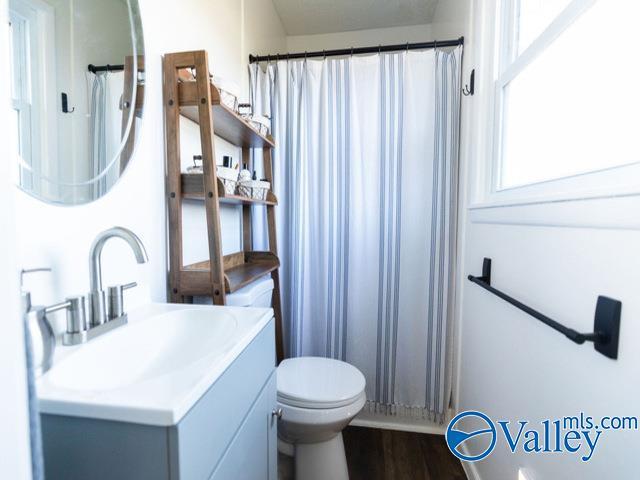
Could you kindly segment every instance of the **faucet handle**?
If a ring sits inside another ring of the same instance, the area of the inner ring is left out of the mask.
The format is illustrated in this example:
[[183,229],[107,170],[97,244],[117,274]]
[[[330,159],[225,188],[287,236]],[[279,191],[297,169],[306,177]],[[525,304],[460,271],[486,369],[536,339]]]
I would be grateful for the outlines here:
[[108,320],[113,320],[124,315],[124,303],[123,294],[124,290],[133,288],[137,286],[137,282],[131,282],[126,284],[107,287],[108,306],[107,307]]
[[88,329],[87,318],[87,305],[88,303],[87,296],[83,295],[66,297],[66,332],[69,334],[74,334],[83,332]]

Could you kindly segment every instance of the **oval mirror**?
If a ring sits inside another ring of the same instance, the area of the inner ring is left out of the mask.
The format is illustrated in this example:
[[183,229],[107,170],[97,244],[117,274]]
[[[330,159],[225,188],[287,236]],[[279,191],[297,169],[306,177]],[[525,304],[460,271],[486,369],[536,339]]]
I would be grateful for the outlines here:
[[11,125],[18,155],[19,186],[33,196],[50,203],[73,205],[91,202],[106,194],[120,178],[131,159],[142,117],[144,90],[144,45],[137,0],[9,0],[9,28],[11,87],[13,112]]

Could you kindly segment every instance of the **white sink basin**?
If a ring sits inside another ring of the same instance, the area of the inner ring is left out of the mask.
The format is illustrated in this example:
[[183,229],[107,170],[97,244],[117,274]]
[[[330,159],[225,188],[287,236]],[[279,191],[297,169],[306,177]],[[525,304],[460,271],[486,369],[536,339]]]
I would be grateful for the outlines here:
[[262,329],[273,316],[271,309],[163,304],[152,304],[129,312],[129,323],[78,347],[58,347],[53,368],[38,380],[37,385],[41,413],[46,413],[106,419],[165,426],[176,424]]

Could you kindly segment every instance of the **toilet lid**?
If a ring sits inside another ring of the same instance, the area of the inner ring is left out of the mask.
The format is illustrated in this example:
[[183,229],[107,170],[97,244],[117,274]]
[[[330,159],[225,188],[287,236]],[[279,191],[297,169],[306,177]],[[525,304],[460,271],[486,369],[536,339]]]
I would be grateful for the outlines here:
[[336,408],[351,404],[363,394],[365,386],[365,379],[362,373],[355,367],[347,363],[337,360],[318,357],[301,357],[285,360],[277,367],[277,378],[278,400],[284,404],[306,408]]

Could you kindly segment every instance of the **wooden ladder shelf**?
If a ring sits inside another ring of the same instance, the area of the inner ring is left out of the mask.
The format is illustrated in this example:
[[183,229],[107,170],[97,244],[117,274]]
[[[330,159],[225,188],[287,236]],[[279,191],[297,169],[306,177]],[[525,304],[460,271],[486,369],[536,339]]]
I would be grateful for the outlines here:
[[[224,305],[226,294],[234,292],[263,276],[270,275],[274,283],[272,302],[276,324],[276,350],[278,363],[283,357],[282,321],[275,218],[276,197],[270,191],[264,200],[226,194],[221,181],[217,178],[214,142],[214,134],[241,148],[243,163],[250,164],[251,148],[261,148],[265,178],[273,185],[272,149],[275,145],[273,139],[254,130],[247,121],[221,102],[220,93],[210,79],[206,50],[166,54],[163,61],[167,180],[166,190],[169,214],[169,285],[171,301],[175,303],[189,303],[194,295],[210,295],[215,305]],[[203,199],[205,208],[208,237],[209,259],[190,265],[184,265],[182,242],[182,199]],[[202,153],[203,174],[185,174],[181,172],[180,149],[180,115],[199,124]],[[243,250],[223,257],[221,237],[220,202],[241,205],[243,216]],[[252,208],[254,204],[266,206],[267,212],[269,250],[264,252],[253,251],[251,229]],[[179,71],[189,69],[195,72],[195,79],[183,81]]]

